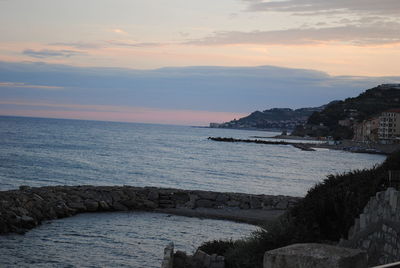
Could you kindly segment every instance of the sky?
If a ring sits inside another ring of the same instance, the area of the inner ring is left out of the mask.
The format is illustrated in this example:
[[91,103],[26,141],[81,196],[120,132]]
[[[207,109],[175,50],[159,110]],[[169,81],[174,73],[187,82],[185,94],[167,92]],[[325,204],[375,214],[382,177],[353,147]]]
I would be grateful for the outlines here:
[[400,83],[400,0],[220,0],[216,1],[168,0],[68,0],[0,0],[0,115],[14,115],[192,125],[206,125],[210,122],[221,122],[244,116],[252,111],[280,107],[298,108],[323,105],[330,101],[355,96],[379,83]]

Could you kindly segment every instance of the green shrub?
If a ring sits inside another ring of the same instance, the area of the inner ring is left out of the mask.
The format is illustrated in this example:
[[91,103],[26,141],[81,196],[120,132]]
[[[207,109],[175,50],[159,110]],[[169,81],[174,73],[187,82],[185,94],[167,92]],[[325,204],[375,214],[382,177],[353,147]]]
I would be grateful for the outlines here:
[[396,152],[387,158],[383,164],[369,169],[352,171],[344,174],[330,175],[322,182],[312,187],[301,201],[271,225],[265,226],[265,230],[256,231],[248,238],[236,241],[214,241],[205,243],[203,247],[208,254],[217,253],[225,256],[226,268],[255,268],[262,267],[263,256],[266,251],[296,243],[318,242],[331,243],[347,236],[348,231],[369,200],[377,192],[388,188],[388,170],[400,170],[400,152]]

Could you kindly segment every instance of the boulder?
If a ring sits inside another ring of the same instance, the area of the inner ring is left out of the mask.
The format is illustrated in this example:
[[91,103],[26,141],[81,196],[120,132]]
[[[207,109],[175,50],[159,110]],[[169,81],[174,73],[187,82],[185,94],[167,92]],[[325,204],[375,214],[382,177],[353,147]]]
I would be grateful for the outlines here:
[[159,207],[162,208],[175,208],[175,204],[173,200],[159,200]]
[[86,208],[82,202],[68,202],[67,204],[69,208],[79,211],[85,211],[86,209]]
[[227,202],[229,199],[229,195],[224,193],[219,193],[216,198],[216,202],[223,203]]
[[158,206],[156,203],[148,200],[144,200],[143,203],[144,207],[147,209],[156,209]]
[[262,203],[260,199],[260,198],[255,197],[251,197],[250,200],[250,207],[253,209],[258,209],[262,208]]
[[153,190],[149,192],[147,198],[149,200],[154,201],[159,199],[159,193],[157,191]]
[[99,201],[99,205],[100,209],[106,211],[110,210],[110,206],[109,205],[106,201]]
[[112,206],[114,210],[119,211],[128,211],[129,209],[124,205],[119,202],[114,202]]
[[129,200],[124,200],[120,202],[125,206],[130,209],[133,209],[137,207],[138,206],[138,202],[134,199],[127,199]]
[[99,203],[96,201],[90,200],[88,200],[84,202],[84,206],[86,207],[86,211],[93,212],[97,211],[99,207]]
[[190,199],[190,198],[188,194],[189,193],[183,192],[176,192],[172,195],[171,199],[181,204],[188,202]]

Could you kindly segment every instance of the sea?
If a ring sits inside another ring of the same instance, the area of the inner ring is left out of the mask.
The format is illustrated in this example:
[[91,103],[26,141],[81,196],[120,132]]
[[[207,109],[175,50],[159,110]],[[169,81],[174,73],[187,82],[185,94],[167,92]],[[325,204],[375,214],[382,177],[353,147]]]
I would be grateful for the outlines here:
[[[277,132],[147,124],[0,116],[0,190],[16,189],[21,185],[35,186],[58,185],[121,185],[148,186],[228,192],[277,195],[304,196],[311,187],[320,182],[330,174],[339,174],[350,170],[369,168],[384,161],[385,157],[380,155],[354,153],[325,149],[313,151],[303,151],[288,145],[272,145],[245,143],[230,143],[211,141],[208,137],[228,137],[244,139],[261,139],[270,140]],[[236,239],[247,236],[258,227],[246,224],[217,220],[201,219],[147,212],[121,212],[83,214],[68,218],[48,222],[22,235],[13,234],[0,237],[0,267],[160,267],[164,246],[173,241],[176,249],[192,253],[203,242],[216,239]]]

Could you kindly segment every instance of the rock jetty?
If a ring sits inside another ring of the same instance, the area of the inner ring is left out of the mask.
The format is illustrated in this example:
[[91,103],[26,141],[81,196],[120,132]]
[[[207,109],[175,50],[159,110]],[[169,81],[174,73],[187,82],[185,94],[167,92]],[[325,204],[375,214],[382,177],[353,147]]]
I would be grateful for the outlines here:
[[312,147],[311,149],[311,144],[297,143],[281,141],[271,141],[255,139],[256,140],[248,139],[237,139],[233,138],[217,137],[208,137],[208,140],[216,141],[221,142],[230,142],[235,143],[239,142],[244,143],[254,143],[258,144],[275,145],[290,145],[298,149],[305,151],[315,151]]
[[59,186],[35,187],[21,186],[18,190],[0,191],[0,234],[13,233],[22,233],[39,225],[44,221],[67,217],[80,213],[137,210],[162,212],[190,216],[216,218],[247,222],[256,224],[269,219],[271,220],[281,214],[301,199],[297,197],[262,195],[255,195],[239,193],[223,193],[207,191],[192,190],[169,189],[150,187],[118,186]]

